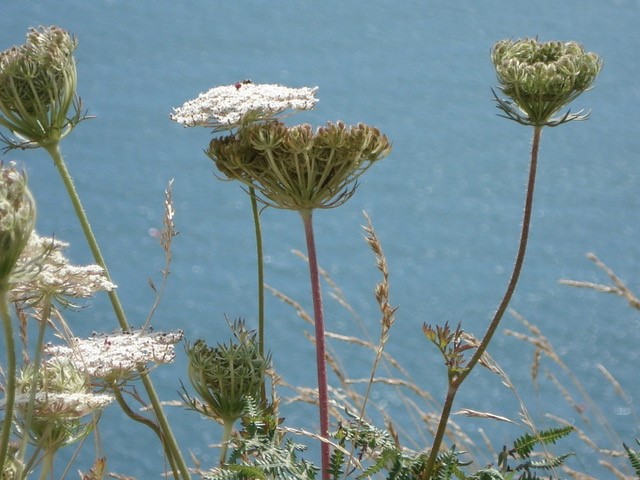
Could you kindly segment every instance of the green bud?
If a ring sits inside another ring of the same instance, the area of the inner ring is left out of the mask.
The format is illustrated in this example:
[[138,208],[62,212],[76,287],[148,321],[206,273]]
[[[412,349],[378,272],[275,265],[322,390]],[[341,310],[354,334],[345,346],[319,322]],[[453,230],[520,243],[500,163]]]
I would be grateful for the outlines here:
[[259,347],[254,334],[246,331],[241,322],[235,324],[236,341],[228,344],[220,344],[215,347],[210,347],[202,340],[198,340],[191,346],[187,347],[189,379],[205,406],[201,412],[225,423],[232,423],[239,419],[243,414],[248,397],[259,402],[266,372],[270,364],[270,359],[262,356],[259,351]]
[[73,55],[77,42],[70,34],[58,27],[52,26],[29,30],[26,43],[20,46],[15,46],[0,53],[0,124],[6,127],[24,143],[17,144],[8,141],[10,147],[43,146],[58,141],[70,131],[80,119],[78,109],[72,118],[68,118],[69,108],[74,105],[79,108],[79,102],[75,102],[76,94],[76,67]]
[[347,126],[341,122],[331,123],[314,131],[310,125],[300,125],[289,127],[277,121],[248,125],[234,135],[213,139],[206,153],[215,162],[218,169],[229,179],[236,179],[260,192],[262,202],[278,208],[302,211],[318,208],[331,208],[341,205],[353,195],[357,180],[372,164],[388,155],[391,149],[390,141],[376,128],[362,124]]
[[13,163],[6,167],[0,164],[0,287],[5,288],[9,279],[10,275],[28,241],[35,225],[36,209],[35,202],[27,186],[26,174],[18,171]]
[[[602,60],[594,53],[586,52],[582,46],[575,42],[551,42],[541,43],[534,39],[498,41],[493,47],[491,55],[501,90],[512,101],[496,98],[499,108],[505,112],[507,117],[523,124],[537,126],[554,126],[573,120],[585,119],[588,115],[567,114],[558,119],[552,119],[553,115],[591,87],[602,67]],[[516,107],[526,115],[521,115]]]

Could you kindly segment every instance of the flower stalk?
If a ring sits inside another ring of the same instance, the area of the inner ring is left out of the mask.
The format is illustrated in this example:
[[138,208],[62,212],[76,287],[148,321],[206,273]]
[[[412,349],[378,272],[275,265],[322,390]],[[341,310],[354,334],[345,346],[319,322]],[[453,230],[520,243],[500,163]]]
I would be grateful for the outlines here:
[[[515,292],[524,262],[530,229],[541,135],[543,126],[553,127],[575,120],[585,120],[589,115],[567,113],[558,118],[552,118],[556,113],[586,90],[590,88],[602,67],[602,62],[596,54],[586,52],[582,46],[574,42],[551,42],[543,43],[530,39],[516,41],[506,40],[496,43],[491,53],[501,91],[510,98],[504,100],[494,93],[498,108],[503,111],[505,117],[518,123],[533,127],[533,134],[522,224],[518,248],[512,273],[504,294],[481,341],[470,360],[465,365],[461,353],[470,347],[455,345],[450,353],[455,361],[449,365],[448,387],[440,419],[426,466],[422,475],[423,480],[429,480],[435,471],[437,459],[456,395],[461,385],[481,359],[492,339]],[[437,331],[425,326],[425,332],[432,341],[443,338]],[[460,329],[444,343],[459,339]],[[446,327],[439,332],[449,331]]]
[[[312,210],[301,210],[300,214],[303,222],[308,255],[308,260],[314,316],[316,360],[320,430],[320,435],[324,440],[329,440],[329,414],[328,385],[326,359],[325,327],[321,288],[312,217]],[[321,448],[322,479],[330,478],[327,470],[330,463],[330,446],[328,442],[322,441]]]

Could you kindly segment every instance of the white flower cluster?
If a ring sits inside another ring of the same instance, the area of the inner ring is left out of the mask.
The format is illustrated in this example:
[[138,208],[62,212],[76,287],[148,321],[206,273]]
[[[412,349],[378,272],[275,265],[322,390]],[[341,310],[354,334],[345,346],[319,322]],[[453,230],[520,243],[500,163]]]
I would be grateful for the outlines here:
[[78,369],[95,378],[125,378],[136,373],[139,368],[144,368],[150,363],[163,364],[172,362],[175,357],[174,345],[182,339],[183,331],[165,332],[152,332],[139,330],[130,332],[111,334],[98,334],[86,339],[74,338],[70,346],[57,346],[49,344],[45,347],[46,353],[54,357],[60,362],[69,361]]
[[26,301],[39,298],[45,295],[51,295],[62,301],[62,297],[83,298],[89,298],[99,291],[111,291],[117,286],[108,280],[102,268],[97,265],[77,266],[70,265],[68,259],[61,253],[69,244],[51,238],[41,237],[33,232],[16,266],[16,279],[12,289],[12,299]]
[[318,100],[315,96],[318,87],[292,88],[274,84],[255,84],[245,80],[232,85],[215,87],[206,92],[202,93],[195,99],[186,102],[179,108],[175,108],[171,116],[172,120],[187,127],[196,126],[205,126],[220,129],[231,129],[247,121],[270,119],[288,110],[308,110],[313,109]]
[[[40,391],[35,394],[35,411],[36,415],[41,417],[50,414],[60,415],[74,418],[84,416],[99,410],[103,409],[113,401],[113,397],[105,394],[83,393],[60,393]],[[27,407],[30,399],[29,393],[15,395],[15,403],[17,407]],[[0,402],[0,408],[4,407],[5,399]]]

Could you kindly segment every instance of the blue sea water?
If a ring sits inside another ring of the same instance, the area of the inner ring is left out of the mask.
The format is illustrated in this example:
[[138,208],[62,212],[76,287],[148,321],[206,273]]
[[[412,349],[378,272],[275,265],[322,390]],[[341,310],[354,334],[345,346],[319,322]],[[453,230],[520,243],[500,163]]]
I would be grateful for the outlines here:
[[[153,322],[156,330],[183,329],[188,340],[227,341],[229,334],[225,316],[256,321],[255,256],[248,196],[235,184],[218,181],[212,164],[203,153],[211,136],[205,129],[184,129],[169,120],[170,110],[211,87],[250,78],[255,82],[319,87],[319,107],[289,120],[317,124],[336,120],[377,125],[394,143],[393,153],[364,175],[355,196],[340,208],[315,214],[319,259],[354,308],[372,340],[378,335],[378,313],[372,291],[379,278],[373,257],[362,238],[363,210],[371,217],[387,255],[391,274],[391,302],[399,307],[388,348],[419,385],[441,402],[446,378],[440,359],[421,333],[422,323],[456,323],[480,337],[506,287],[517,245],[531,131],[497,116],[490,89],[496,81],[488,53],[495,40],[537,36],[542,40],[577,40],[603,57],[605,66],[594,89],[580,97],[571,108],[592,110],[590,120],[544,130],[532,230],[526,266],[511,307],[542,329],[625,443],[640,435],[637,404],[640,327],[638,313],[614,296],[559,285],[560,277],[606,283],[608,277],[584,257],[594,251],[636,292],[640,291],[640,194],[640,125],[636,115],[640,108],[640,2],[636,0],[477,1],[260,2],[74,0],[56,2],[0,0],[0,49],[22,42],[29,26],[56,24],[77,35],[79,92],[89,113],[98,117],[82,123],[61,145],[132,324],[143,324],[154,298],[146,279],[159,277],[164,256],[148,229],[162,227],[163,190],[173,178],[177,229],[169,286]],[[573,420],[604,448],[618,448],[595,423],[589,428],[542,374],[538,390],[531,387],[530,370],[533,348],[503,334],[504,328],[524,330],[513,316],[507,316],[490,350],[511,377],[539,425],[553,425],[546,412]],[[79,264],[92,260],[51,161],[40,151],[13,152],[1,158],[24,164],[39,206],[38,231],[71,242],[69,256]],[[301,222],[295,213],[270,209],[264,212],[266,282],[310,308],[306,264],[291,252],[305,248]],[[287,306],[268,296],[267,341],[279,373],[292,385],[315,386],[313,347],[303,334],[311,329]],[[152,435],[111,407],[100,430],[111,470],[141,479],[158,478],[165,465]],[[454,407],[486,411],[518,419],[518,401],[495,377],[483,370],[470,377]],[[180,443],[209,466],[216,463],[220,428],[190,412],[168,406]],[[112,330],[117,327],[106,299],[97,297],[90,308],[69,317],[76,334]],[[413,447],[427,447],[429,434],[413,423],[393,390],[374,390],[374,401],[418,441]],[[153,377],[163,399],[176,401],[181,380],[187,382],[184,351],[180,347],[174,364],[154,370]],[[328,289],[324,291],[329,329],[347,335],[364,335],[354,317],[330,298]],[[371,351],[331,343],[354,378],[368,377]],[[606,479],[612,475],[597,466],[595,454],[574,436],[559,447],[580,453],[570,464]],[[457,419],[471,432],[488,430],[497,449],[512,439],[514,430],[498,428],[488,420]],[[312,407],[284,404],[287,425],[316,429]],[[625,402],[596,369],[601,363],[617,378],[629,397]],[[577,397],[591,419],[598,413]],[[86,454],[78,468],[88,468],[92,455]],[[542,366],[560,374],[547,360]],[[307,455],[316,459],[314,443]]]

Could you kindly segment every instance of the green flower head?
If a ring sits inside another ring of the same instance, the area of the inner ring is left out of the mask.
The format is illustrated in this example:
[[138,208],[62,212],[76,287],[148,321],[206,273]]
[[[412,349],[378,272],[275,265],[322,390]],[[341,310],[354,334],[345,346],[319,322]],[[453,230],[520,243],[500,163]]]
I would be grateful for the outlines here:
[[20,46],[15,46],[0,53],[0,123],[18,137],[21,143],[16,143],[6,139],[10,147],[44,146],[58,141],[70,131],[80,119],[77,107],[75,117],[67,118],[71,105],[80,106],[76,100],[76,66],[73,54],[78,42],[69,33],[55,26],[28,30],[26,43]]
[[376,128],[362,124],[347,126],[340,122],[328,124],[315,130],[306,124],[289,127],[277,120],[260,124],[252,124],[240,130],[237,134],[213,139],[206,153],[215,162],[218,169],[229,179],[236,179],[260,192],[263,203],[278,208],[303,211],[319,208],[330,208],[343,204],[352,196],[357,185],[357,180],[372,164],[388,155],[391,149],[390,141]]
[[208,346],[202,339],[187,348],[189,378],[203,404],[199,406],[195,401],[188,399],[189,403],[199,412],[225,423],[234,422],[242,416],[249,398],[259,402],[266,372],[270,364],[270,358],[265,358],[260,354],[254,333],[244,330],[244,324],[241,322],[234,325],[236,340],[226,344],[220,344],[215,347]]
[[552,119],[553,115],[591,87],[602,67],[602,60],[594,53],[586,52],[582,46],[575,42],[550,42],[542,43],[534,39],[502,40],[494,45],[491,55],[501,90],[512,101],[496,98],[499,108],[505,112],[507,117],[525,125],[542,126],[555,126],[571,120],[585,119],[588,115],[572,114],[568,113],[558,119]]
[[14,164],[5,167],[0,163],[0,287],[6,286],[11,273],[27,243],[35,225],[36,209],[35,202],[27,186],[26,175],[16,169]]

